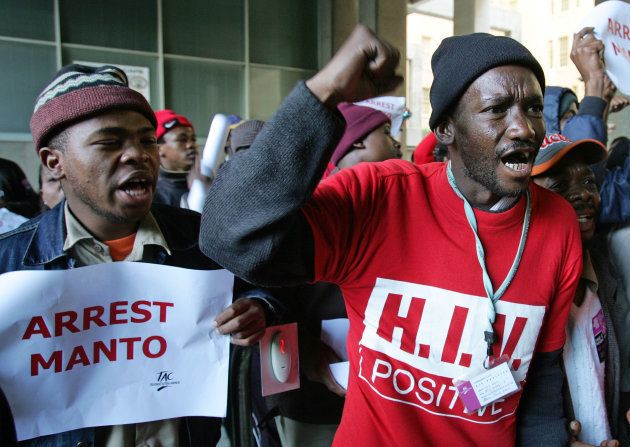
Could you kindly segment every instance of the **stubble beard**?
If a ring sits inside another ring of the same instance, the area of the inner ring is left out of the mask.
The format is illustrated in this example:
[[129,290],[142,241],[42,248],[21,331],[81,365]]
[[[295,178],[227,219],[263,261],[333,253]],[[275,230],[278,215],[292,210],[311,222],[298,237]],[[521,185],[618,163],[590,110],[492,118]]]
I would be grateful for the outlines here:
[[[85,189],[80,186],[77,188],[72,188],[76,198],[84,204],[96,215],[113,224],[122,224],[129,223],[130,221],[129,217],[111,212],[104,209],[91,197],[85,193]],[[73,174],[67,173],[66,174],[67,179],[70,184],[80,185],[74,177]]]
[[527,187],[527,182],[523,188],[512,190],[502,187],[497,176],[496,170],[497,166],[493,162],[495,160],[473,158],[467,151],[460,151],[463,165],[464,175],[482,186],[492,194],[498,197],[518,197]]

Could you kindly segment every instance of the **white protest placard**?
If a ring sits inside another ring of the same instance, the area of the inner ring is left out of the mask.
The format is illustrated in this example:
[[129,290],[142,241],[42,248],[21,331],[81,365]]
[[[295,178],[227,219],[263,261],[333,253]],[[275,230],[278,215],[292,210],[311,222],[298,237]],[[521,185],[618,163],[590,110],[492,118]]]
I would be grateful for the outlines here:
[[321,340],[333,349],[333,350],[342,361],[337,363],[329,364],[330,370],[336,382],[346,390],[348,386],[349,370],[349,364],[346,344],[349,331],[349,318],[340,318],[338,319],[322,320],[321,329]]
[[405,97],[385,96],[368,99],[354,104],[369,107],[380,111],[389,117],[391,122],[391,132],[392,136],[396,137],[400,134],[404,118],[406,98]]
[[620,92],[630,96],[630,4],[617,0],[608,0],[597,5],[588,15],[583,22],[582,27],[589,26],[594,27],[595,36],[603,42],[605,48],[604,53],[604,59],[608,76]]
[[225,270],[194,270],[144,263],[115,262],[62,271],[19,271],[0,275],[0,385],[6,396],[13,414],[18,440],[22,440],[83,427],[135,423],[186,416],[224,416],[226,410],[229,349],[229,337],[220,335],[212,324],[214,317],[232,302],[233,275]]
[[339,319],[322,320],[321,325],[321,340],[333,349],[333,350],[342,361],[348,361],[348,356],[346,344],[349,331],[349,318],[337,318]]
[[341,387],[347,390],[348,386],[349,374],[349,361],[340,362],[331,364],[329,366],[334,379]]

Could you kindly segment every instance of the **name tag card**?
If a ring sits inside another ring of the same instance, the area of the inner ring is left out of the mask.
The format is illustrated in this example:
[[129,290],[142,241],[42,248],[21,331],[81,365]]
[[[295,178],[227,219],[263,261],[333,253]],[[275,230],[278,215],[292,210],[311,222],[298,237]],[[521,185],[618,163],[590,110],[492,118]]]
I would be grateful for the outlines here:
[[466,409],[466,412],[471,413],[485,406],[519,391],[520,387],[516,382],[507,361],[502,361],[489,369],[481,371],[477,370],[476,372],[454,380],[453,382],[458,390],[459,396]]

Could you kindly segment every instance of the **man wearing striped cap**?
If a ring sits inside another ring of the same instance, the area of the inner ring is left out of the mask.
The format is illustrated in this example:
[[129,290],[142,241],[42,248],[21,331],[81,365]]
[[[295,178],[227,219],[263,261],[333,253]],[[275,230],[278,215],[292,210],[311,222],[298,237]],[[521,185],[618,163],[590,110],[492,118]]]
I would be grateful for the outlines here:
[[[198,245],[199,215],[188,210],[152,203],[158,175],[159,161],[156,133],[156,116],[143,95],[129,88],[125,73],[117,67],[105,66],[95,68],[70,64],[59,71],[37,99],[30,125],[36,150],[45,169],[61,183],[66,199],[51,210],[0,238],[0,273],[19,270],[61,270],[113,261],[138,261],[193,269],[212,270],[220,267],[200,252]],[[69,445],[114,446],[143,445],[183,446],[214,445],[220,436],[220,420],[216,418],[188,417],[120,426],[88,427],[24,441],[23,445],[65,446]],[[264,331],[265,317],[262,303],[243,298],[236,301],[215,319],[220,333],[237,333],[231,337],[234,344],[254,344]],[[6,433],[11,420],[0,405],[0,432]],[[239,316],[240,326],[234,321],[233,316]],[[209,369],[213,365],[199,365]]]

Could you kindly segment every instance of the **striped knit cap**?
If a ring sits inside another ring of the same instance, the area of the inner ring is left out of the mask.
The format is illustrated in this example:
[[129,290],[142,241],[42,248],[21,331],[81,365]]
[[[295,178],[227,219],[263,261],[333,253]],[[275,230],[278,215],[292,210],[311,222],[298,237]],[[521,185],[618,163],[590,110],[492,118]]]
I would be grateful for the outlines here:
[[136,111],[144,115],[155,128],[157,124],[153,110],[145,98],[139,93],[129,88],[127,77],[121,69],[112,66],[91,67],[75,64],[63,67],[37,98],[30,124],[31,131],[35,145],[36,151],[46,145],[51,137],[72,124],[105,112],[117,109],[127,109]]

